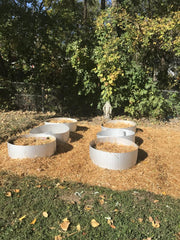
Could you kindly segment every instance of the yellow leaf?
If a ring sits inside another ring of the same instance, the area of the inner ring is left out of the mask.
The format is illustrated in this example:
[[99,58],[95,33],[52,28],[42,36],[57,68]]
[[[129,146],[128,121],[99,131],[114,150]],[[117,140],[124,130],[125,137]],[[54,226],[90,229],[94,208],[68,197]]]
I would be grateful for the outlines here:
[[149,217],[149,221],[153,224],[151,225],[155,228],[159,228],[160,227],[160,223],[157,219],[155,222],[151,216]]
[[60,235],[56,235],[58,236],[55,236],[54,240],[62,240],[62,237]]
[[15,189],[13,190],[15,193],[19,193],[20,191],[20,189]]
[[118,212],[119,210],[118,209],[114,209],[114,212]]
[[149,215],[149,220],[151,223],[154,222],[153,218],[150,216]]
[[102,206],[104,203],[104,199],[100,199],[99,201]]
[[22,216],[20,219],[19,217],[19,221],[22,221],[25,217],[26,219],[26,215]]
[[64,220],[63,218],[62,224],[61,222],[60,226],[64,231],[67,231],[68,227],[69,227],[70,221],[66,218]]
[[102,199],[105,199],[105,196],[103,195],[98,196]]
[[100,224],[94,219],[92,219],[91,222],[91,226],[95,228],[99,226]]
[[109,224],[111,228],[115,229],[116,228],[113,223],[113,220],[112,219],[108,219],[107,223]]
[[159,202],[159,200],[154,200],[154,204],[155,203]]
[[81,231],[81,227],[79,223],[76,227],[76,228],[78,232]]
[[34,219],[30,224],[34,225],[37,219],[35,217]]
[[12,193],[11,192],[7,192],[6,195],[6,197],[11,197],[12,195]]
[[152,225],[154,228],[159,228],[160,226],[159,222],[158,221],[154,222],[153,220]]
[[138,218],[138,220],[141,224],[143,221],[143,219],[142,218]]
[[59,184],[58,188],[63,189],[65,189],[67,187],[60,185]]
[[48,217],[48,213],[44,211],[42,214],[46,219]]
[[92,208],[92,206],[90,205],[86,205],[84,208],[85,211],[90,211]]

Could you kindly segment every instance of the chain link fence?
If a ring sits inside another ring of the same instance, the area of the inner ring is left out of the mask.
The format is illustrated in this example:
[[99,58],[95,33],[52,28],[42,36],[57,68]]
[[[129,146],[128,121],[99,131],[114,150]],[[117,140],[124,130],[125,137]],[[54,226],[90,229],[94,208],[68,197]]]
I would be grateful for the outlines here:
[[49,111],[53,111],[62,112],[62,108],[60,99],[57,88],[54,86],[48,87],[43,84],[28,83],[20,82],[10,82],[6,82],[6,86],[0,85],[0,104],[2,108],[4,108],[6,104],[11,107],[17,109],[33,111],[43,111],[41,112]]
[[[0,108],[3,108],[3,104],[11,105],[13,108],[17,109],[33,111],[40,111],[44,112],[49,111],[55,111],[62,114],[63,108],[62,104],[64,101],[62,98],[58,88],[54,86],[49,87],[42,84],[29,83],[19,82],[6,82],[6,86],[0,85]],[[160,93],[162,93],[163,97],[168,101],[173,112],[171,113],[175,116],[180,116],[180,91],[165,90],[161,90]]]

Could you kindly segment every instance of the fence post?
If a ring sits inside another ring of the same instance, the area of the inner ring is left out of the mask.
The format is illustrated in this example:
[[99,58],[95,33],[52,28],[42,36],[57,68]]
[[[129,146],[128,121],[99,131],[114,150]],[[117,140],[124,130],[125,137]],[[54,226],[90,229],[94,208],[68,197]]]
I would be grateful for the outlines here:
[[44,114],[44,94],[45,96],[44,89],[44,85],[42,85],[41,89],[42,103],[42,111]]

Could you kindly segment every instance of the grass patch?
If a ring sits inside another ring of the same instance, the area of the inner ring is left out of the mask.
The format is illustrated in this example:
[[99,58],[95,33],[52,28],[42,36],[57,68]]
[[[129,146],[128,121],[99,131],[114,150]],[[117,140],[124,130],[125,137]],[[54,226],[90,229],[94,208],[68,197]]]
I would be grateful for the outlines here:
[[[24,177],[15,176],[5,172],[1,172],[0,175],[0,235],[2,240],[16,240],[29,239],[33,240],[52,239],[110,239],[115,240],[121,239],[125,240],[136,239],[167,239],[165,240],[177,239],[180,225],[180,216],[179,212],[180,206],[180,200],[172,198],[168,196],[157,195],[144,191],[136,190],[119,192],[100,187],[95,187],[84,185],[77,183],[61,182],[57,179],[42,179],[30,176]],[[66,231],[61,228],[61,224],[66,217],[69,220],[70,224]],[[93,218],[100,224],[94,228],[90,223]],[[79,229],[76,228],[80,225]]]
[[11,111],[7,112],[0,112],[1,127],[0,130],[0,143],[6,140],[13,135],[14,135],[21,132],[33,127],[36,125],[37,125],[46,119],[51,117],[54,116],[54,113],[41,113],[26,111],[25,112],[19,111]]

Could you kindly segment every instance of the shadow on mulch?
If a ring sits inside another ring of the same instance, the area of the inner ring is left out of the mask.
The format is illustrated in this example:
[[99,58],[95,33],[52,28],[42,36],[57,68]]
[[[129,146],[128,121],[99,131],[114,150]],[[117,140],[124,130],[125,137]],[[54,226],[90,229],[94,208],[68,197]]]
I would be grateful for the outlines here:
[[71,143],[77,141],[83,137],[84,136],[80,134],[75,132],[70,132],[70,138],[71,140],[70,141]]
[[73,146],[72,145],[68,143],[62,142],[63,143],[59,143],[56,150],[56,154],[63,153],[65,153],[72,150],[73,148]]
[[148,156],[147,152],[146,152],[142,149],[139,148],[138,150],[138,154],[137,163],[139,163],[145,160]]
[[86,131],[90,128],[83,126],[79,126],[78,124],[77,129],[77,131]]
[[139,128],[136,128],[136,133],[139,132],[143,132],[143,129]]
[[144,142],[143,139],[137,136],[135,136],[135,143],[139,146]]

